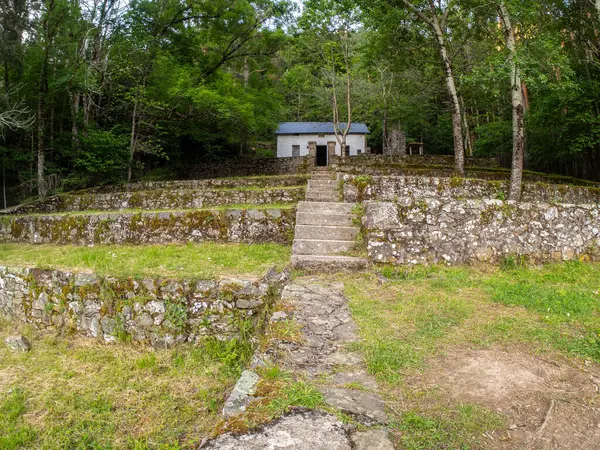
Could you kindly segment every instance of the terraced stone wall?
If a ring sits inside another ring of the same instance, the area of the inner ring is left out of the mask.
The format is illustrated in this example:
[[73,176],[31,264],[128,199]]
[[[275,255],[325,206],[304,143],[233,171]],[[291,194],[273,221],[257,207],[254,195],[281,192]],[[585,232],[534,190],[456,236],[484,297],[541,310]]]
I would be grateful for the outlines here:
[[150,181],[101,186],[77,192],[81,194],[124,192],[143,191],[150,191],[166,189],[176,190],[189,189],[243,188],[244,187],[254,187],[259,188],[306,185],[310,174],[289,174],[291,175],[273,176],[241,177],[235,178],[222,178],[191,180],[163,181]]
[[[453,200],[470,199],[498,199],[503,200],[508,197],[509,187],[509,181],[495,181],[475,179],[432,177],[398,176],[359,176],[346,174],[342,177],[344,201],[351,202],[371,200],[393,201],[397,198],[432,198]],[[591,187],[560,185],[553,185],[541,183],[525,183],[523,187],[522,202],[564,203],[580,204],[585,203],[597,204],[600,200],[600,189]]]
[[241,330],[256,329],[260,324],[262,316],[270,302],[279,282],[285,277],[275,273],[260,280],[240,280],[234,279],[216,280],[121,279],[57,270],[0,267],[0,315],[8,318],[34,324],[39,327],[56,329],[62,332],[111,341],[119,339],[146,342],[158,347],[168,347],[176,343],[189,342],[195,343],[209,336],[221,339],[230,339],[239,335]]
[[214,241],[244,243],[289,243],[293,237],[296,212],[295,208],[283,209],[199,210],[164,212],[95,214],[67,214],[10,216],[0,217],[0,242],[21,242],[37,244],[44,243],[83,245],[100,244],[158,244]]
[[[408,166],[390,163],[386,165],[370,166],[347,166],[339,167],[338,171],[342,174],[373,176],[408,176],[427,177],[450,178],[454,177],[454,171],[452,167],[448,166],[433,166],[429,167],[421,166]],[[536,183],[538,182],[550,184],[566,184],[578,186],[600,187],[600,183],[560,175],[548,174],[534,172],[524,171],[523,180],[527,182]],[[511,172],[507,169],[493,168],[467,168],[465,171],[465,176],[470,179],[497,180],[508,180]]]
[[[395,155],[386,155],[365,154],[354,157],[346,158],[342,161],[341,157],[337,156],[331,162],[341,167],[361,167],[378,166],[385,167],[392,164],[398,166],[444,166],[453,167],[455,161],[453,155],[407,155],[403,156]],[[477,158],[467,157],[465,160],[465,167],[494,168],[500,167],[498,158]]]
[[366,202],[366,212],[363,218],[368,254],[373,261],[397,264],[416,264],[439,263],[456,264],[480,261],[497,262],[508,256],[523,255],[536,262],[581,259],[600,259],[600,206],[589,204],[574,205],[568,204],[522,203],[506,202],[498,200],[463,200],[413,199],[405,198],[394,202]]
[[207,190],[189,189],[166,189],[126,192],[100,193],[86,193],[64,194],[11,209],[10,214],[48,213],[78,211],[113,211],[123,209],[138,209],[149,210],[172,209],[196,209],[219,206],[242,204],[251,205],[296,203],[305,198],[305,186],[292,186],[283,188],[233,189],[211,189]]
[[190,165],[181,170],[178,178],[187,179],[218,178],[223,177],[240,177],[262,175],[277,175],[307,173],[311,171],[314,164],[314,157],[291,157],[287,158],[240,159],[232,159],[213,162],[208,162],[198,165]]

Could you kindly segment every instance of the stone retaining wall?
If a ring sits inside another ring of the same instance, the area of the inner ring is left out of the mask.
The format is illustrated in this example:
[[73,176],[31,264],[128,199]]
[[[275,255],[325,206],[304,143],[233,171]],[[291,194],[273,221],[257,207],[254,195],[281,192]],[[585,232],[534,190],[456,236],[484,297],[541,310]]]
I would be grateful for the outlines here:
[[302,185],[294,187],[257,189],[220,189],[202,190],[182,189],[105,193],[98,193],[64,194],[14,208],[8,211],[11,215],[35,213],[47,213],[94,210],[99,211],[113,211],[121,209],[142,209],[147,210],[170,209],[196,209],[209,207],[242,204],[267,204],[296,203],[305,198],[305,189]]
[[85,245],[96,244],[157,244],[213,241],[255,243],[290,243],[293,236],[296,212],[294,208],[284,209],[204,210],[142,213],[82,214],[12,216],[0,217],[0,242],[23,242],[37,244],[45,243]]
[[[378,166],[385,167],[391,164],[399,166],[446,166],[453,167],[455,163],[454,155],[408,155],[404,156],[394,155],[386,155],[364,154],[348,158],[347,156],[344,161],[339,156],[335,156],[330,163],[340,166],[360,166],[364,167],[373,166]],[[483,158],[467,157],[465,160],[465,167],[494,168],[500,167],[498,158]]]
[[290,157],[288,158],[239,159],[225,160],[205,163],[200,165],[191,165],[186,167],[180,171],[179,177],[183,179],[194,179],[228,177],[240,177],[260,175],[277,175],[307,173],[311,171],[314,164],[314,157]]
[[[494,181],[475,179],[403,176],[358,176],[345,174],[343,178],[343,188],[344,202],[355,202],[365,200],[372,200],[393,201],[397,198],[420,198],[457,199],[498,199],[502,200],[508,197],[509,181]],[[577,204],[584,203],[600,203],[600,188],[560,185],[552,185],[540,183],[525,183],[523,187],[522,202],[567,203]]]
[[175,343],[196,342],[208,336],[226,339],[238,336],[240,329],[256,328],[259,324],[259,319],[272,299],[275,279],[249,280],[228,279],[219,281],[207,280],[121,279],[57,270],[0,267],[0,315],[15,320],[32,323],[39,327],[56,329],[66,333],[76,333],[84,336],[112,341],[119,339],[146,342],[158,347],[167,347]]
[[483,261],[496,262],[509,255],[525,255],[534,261],[569,260],[580,258],[597,260],[600,255],[600,205],[552,205],[540,203],[518,203],[495,200],[450,200],[424,199],[420,200],[402,199],[398,203],[388,202],[366,202],[366,212],[363,218],[369,257],[374,261],[396,264],[446,263],[455,264]]
[[[342,174],[362,175],[371,176],[408,176],[449,178],[454,177],[454,170],[450,167],[431,167],[409,166],[389,164],[385,166],[345,166],[337,169]],[[523,181],[535,183],[537,182],[553,184],[566,184],[579,186],[600,187],[600,183],[565,176],[525,171],[523,175]],[[479,169],[475,168],[471,169],[465,169],[466,178],[472,179],[495,180],[508,180],[510,177],[510,171],[506,169]]]
[[222,178],[191,180],[163,181],[151,181],[101,186],[77,192],[79,194],[126,192],[167,189],[204,189],[227,188],[254,187],[263,188],[270,187],[295,186],[306,185],[309,175],[307,174],[289,174],[291,175],[275,176],[241,177],[235,178]]

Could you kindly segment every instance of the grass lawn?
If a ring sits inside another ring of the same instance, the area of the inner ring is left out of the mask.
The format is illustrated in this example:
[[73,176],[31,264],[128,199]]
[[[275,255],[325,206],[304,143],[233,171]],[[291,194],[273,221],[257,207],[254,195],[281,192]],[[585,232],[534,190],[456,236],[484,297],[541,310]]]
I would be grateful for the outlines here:
[[134,246],[120,245],[100,245],[88,247],[18,244],[0,244],[0,265],[58,268],[89,271],[104,275],[141,277],[150,276],[208,279],[231,276],[262,276],[273,264],[280,270],[289,262],[291,247],[277,244],[229,244],[204,243],[200,244]]
[[[4,450],[21,449],[89,449],[163,449],[196,448],[219,420],[224,397],[229,392],[250,352],[248,346],[211,341],[204,347],[181,346],[171,350],[155,350],[124,344],[106,345],[72,337],[55,338],[25,330],[25,334],[32,338],[33,346],[29,353],[13,353],[0,344],[0,448]],[[8,323],[0,323],[0,340],[12,332]]]
[[[528,395],[519,406],[529,403],[538,406],[531,425],[535,429],[542,422],[549,398],[567,392],[581,392],[592,387],[584,370],[595,370],[600,359],[600,265],[573,262],[534,268],[509,267],[504,270],[497,268],[430,268],[398,269],[387,267],[380,270],[387,280],[373,273],[360,274],[344,278],[352,312],[361,332],[362,341],[358,346],[365,356],[369,371],[377,377],[391,411],[391,428],[399,448],[415,449],[444,448],[500,448],[491,440],[486,440],[485,433],[506,429],[518,415],[507,406],[503,409],[506,395],[492,401],[494,384],[505,389],[512,382],[523,382],[523,388],[512,393],[512,401]],[[580,398],[561,403],[562,415],[567,405],[580,403],[599,406],[596,394],[585,401]],[[492,388],[478,400],[475,393],[492,373]],[[569,388],[544,391],[543,383],[555,384],[569,379]],[[523,374],[535,378],[538,372],[545,374],[542,382],[528,386],[529,378],[511,380]],[[586,422],[588,413],[583,410],[570,421]],[[460,379],[471,371],[476,374],[473,380]],[[547,370],[539,364],[546,359],[550,361]],[[519,448],[508,441],[503,448]],[[581,385],[574,385],[579,376]],[[509,371],[493,373],[503,368]]]

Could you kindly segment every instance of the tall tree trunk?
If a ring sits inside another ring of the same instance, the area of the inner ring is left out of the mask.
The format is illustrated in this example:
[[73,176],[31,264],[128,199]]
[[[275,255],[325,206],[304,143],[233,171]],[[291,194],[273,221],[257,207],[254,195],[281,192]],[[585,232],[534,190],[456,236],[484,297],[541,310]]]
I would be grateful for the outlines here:
[[454,142],[455,164],[455,171],[459,176],[464,176],[464,155],[463,136],[461,111],[458,94],[450,60],[447,49],[443,32],[437,20],[434,15],[434,32],[438,45],[440,56],[442,60],[446,79],[446,86],[452,105],[453,140]]
[[134,106],[132,116],[131,134],[130,141],[130,155],[128,169],[128,174],[127,181],[131,183],[132,175],[133,165],[135,150],[136,136],[137,114],[138,107],[138,103],[137,98],[134,102]]
[[70,106],[71,112],[71,118],[72,124],[71,128],[72,136],[72,149],[76,152],[79,148],[79,140],[78,121],[79,107],[80,95],[72,93],[71,96]]
[[521,197],[524,159],[524,111],[522,87],[519,69],[516,58],[516,41],[509,14],[505,4],[500,2],[499,11],[504,30],[506,41],[506,46],[510,54],[511,74],[511,89],[512,105],[513,127],[513,148],[511,178],[509,194],[509,200],[519,201]]
[[468,155],[471,157],[473,156],[473,144],[469,126],[467,112],[464,104],[464,100],[462,94],[460,97],[460,101],[462,112],[464,127],[465,138],[464,136],[465,149]]
[[45,129],[44,106],[44,95],[40,90],[40,96],[38,100],[37,119],[38,142],[37,149],[37,177],[38,195],[41,199],[45,198],[47,193],[45,179]]

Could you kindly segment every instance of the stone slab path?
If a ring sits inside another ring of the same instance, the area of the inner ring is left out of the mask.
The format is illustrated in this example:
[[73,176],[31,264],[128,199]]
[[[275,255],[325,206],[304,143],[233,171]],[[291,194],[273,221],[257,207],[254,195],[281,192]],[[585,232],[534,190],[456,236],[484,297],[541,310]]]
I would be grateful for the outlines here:
[[[356,421],[369,428],[356,432],[356,426],[344,424],[334,415],[318,411],[302,411],[287,415],[251,434],[241,435],[226,434],[209,443],[206,448],[228,450],[281,449],[314,450],[321,449],[392,450],[393,446],[384,427],[387,421],[384,402],[378,393],[376,381],[367,373],[361,354],[348,350],[348,344],[359,341],[357,330],[350,313],[347,299],[343,296],[343,283],[322,283],[314,279],[301,279],[284,288],[281,300],[292,312],[271,318],[277,320],[295,320],[301,327],[302,339],[298,342],[281,341],[273,339],[265,351],[255,356],[253,366],[275,363],[297,376],[302,375],[318,387],[329,405],[351,416]],[[240,391],[235,392],[237,406],[242,409],[252,401],[253,387],[246,391],[246,398],[240,399]],[[254,372],[248,370],[243,384],[252,379]]]

